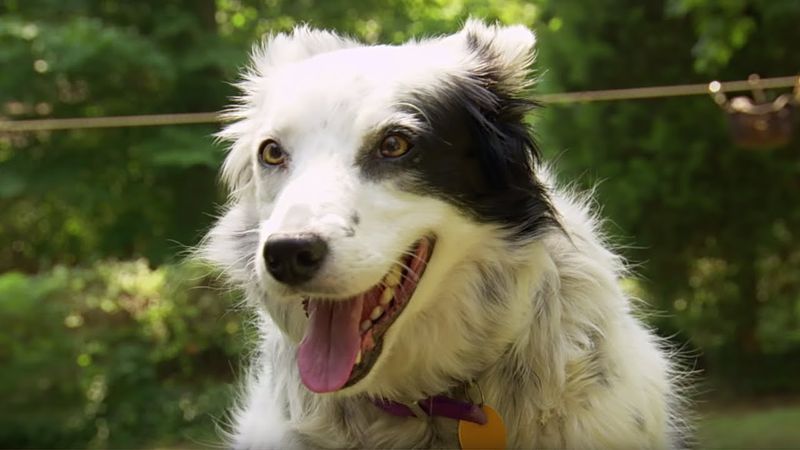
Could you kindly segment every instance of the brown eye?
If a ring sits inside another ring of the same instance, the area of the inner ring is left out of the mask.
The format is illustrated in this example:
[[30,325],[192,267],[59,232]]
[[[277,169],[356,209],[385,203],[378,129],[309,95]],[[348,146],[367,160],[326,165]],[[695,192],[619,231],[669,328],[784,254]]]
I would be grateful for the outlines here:
[[274,140],[268,139],[261,143],[259,147],[259,159],[262,164],[273,166],[284,164],[287,158],[286,154],[278,143]]
[[386,158],[395,158],[405,155],[412,147],[412,145],[407,138],[399,134],[390,134],[384,138],[380,145],[379,152],[380,150],[380,155]]

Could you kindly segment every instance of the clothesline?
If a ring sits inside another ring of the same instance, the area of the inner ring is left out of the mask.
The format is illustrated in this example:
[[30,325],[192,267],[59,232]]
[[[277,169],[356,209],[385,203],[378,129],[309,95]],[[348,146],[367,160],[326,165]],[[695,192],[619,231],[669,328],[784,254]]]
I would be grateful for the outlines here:
[[[21,132],[110,128],[156,126],[214,123],[224,122],[219,112],[203,112],[199,113],[181,113],[119,116],[33,119],[27,120],[0,120],[0,132]],[[698,95],[707,95],[711,86],[724,92],[735,92],[752,90],[754,86],[751,80],[737,80],[739,81],[718,82],[714,81],[710,84],[690,84],[633,88],[545,94],[534,96],[535,100],[547,104],[560,104],[661,98]],[[800,76],[785,76],[784,77],[764,78],[758,80],[758,87],[765,89],[784,88],[800,85]]]

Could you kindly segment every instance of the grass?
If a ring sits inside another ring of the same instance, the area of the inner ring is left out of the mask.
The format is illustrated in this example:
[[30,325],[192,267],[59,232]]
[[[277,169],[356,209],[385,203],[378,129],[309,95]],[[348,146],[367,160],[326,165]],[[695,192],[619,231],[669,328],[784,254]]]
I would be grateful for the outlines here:
[[800,449],[800,404],[790,406],[776,406],[758,409],[743,408],[732,408],[726,411],[718,409],[706,412],[698,423],[697,437],[699,443],[698,447],[704,449]]

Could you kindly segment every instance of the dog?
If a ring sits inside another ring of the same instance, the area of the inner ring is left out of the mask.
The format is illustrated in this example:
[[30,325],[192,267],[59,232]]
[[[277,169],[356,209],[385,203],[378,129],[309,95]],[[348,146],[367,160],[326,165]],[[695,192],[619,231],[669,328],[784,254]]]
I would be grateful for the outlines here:
[[669,349],[635,317],[632,301],[619,286],[627,265],[605,242],[589,196],[558,185],[542,160],[525,116],[536,106],[529,94],[535,37],[526,27],[494,25],[470,18],[458,33],[398,45],[366,45],[334,33],[305,26],[266,38],[256,49],[239,85],[242,93],[226,113],[231,122],[219,134],[230,146],[220,174],[230,193],[228,204],[200,246],[200,256],[218,267],[255,310],[261,337],[236,408],[231,412],[230,446],[239,449],[342,448],[469,448],[458,431],[466,422],[485,427],[490,407],[501,420],[502,445],[511,448],[680,448],[685,436],[678,377]]

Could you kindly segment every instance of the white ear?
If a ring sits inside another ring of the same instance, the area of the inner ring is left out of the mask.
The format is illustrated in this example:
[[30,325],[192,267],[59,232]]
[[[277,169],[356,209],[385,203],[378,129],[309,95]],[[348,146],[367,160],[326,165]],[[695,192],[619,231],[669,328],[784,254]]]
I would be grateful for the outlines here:
[[[341,49],[359,46],[358,42],[326,30],[313,29],[306,25],[298,25],[289,33],[281,33],[267,36],[252,49],[249,66],[245,69],[240,81],[236,83],[241,94],[233,99],[233,105],[229,107],[222,116],[233,121],[247,118],[257,105],[260,96],[263,91],[264,79],[269,76],[273,69],[282,65],[304,60],[316,55]],[[248,132],[247,123],[233,123],[216,135],[223,140],[234,141]]]
[[467,50],[475,55],[490,77],[495,79],[500,87],[516,91],[525,87],[530,66],[534,59],[535,35],[531,30],[521,25],[508,26],[494,25],[488,25],[479,20],[469,19],[459,34],[464,40]]
[[243,149],[251,143],[241,139],[250,134],[256,123],[247,119],[256,114],[264,92],[264,80],[274,68],[309,58],[315,55],[360,45],[354,40],[340,36],[330,31],[313,29],[305,25],[295,26],[291,33],[281,33],[267,37],[252,50],[250,66],[243,73],[242,80],[235,84],[242,94],[234,98],[233,104],[223,113],[223,117],[233,122],[221,130],[216,136],[221,140],[231,142],[231,147],[222,168],[222,178],[234,195],[251,182],[251,173],[248,168],[249,160],[248,153]]
[[295,27],[291,33],[281,33],[266,37],[252,52],[252,67],[262,75],[267,74],[268,68],[303,60],[319,54],[341,49],[358,46],[358,42],[326,30],[313,29],[306,25],[300,25]]

